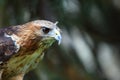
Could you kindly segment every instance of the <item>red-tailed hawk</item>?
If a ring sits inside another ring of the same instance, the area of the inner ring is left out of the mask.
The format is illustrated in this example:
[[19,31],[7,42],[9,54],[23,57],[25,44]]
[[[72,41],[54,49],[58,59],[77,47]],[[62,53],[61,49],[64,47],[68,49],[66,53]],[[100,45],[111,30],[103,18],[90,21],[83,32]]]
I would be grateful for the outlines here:
[[61,32],[59,28],[57,27],[56,23],[53,23],[49,21],[43,20],[34,20],[36,21],[32,21],[25,24],[21,25],[14,26],[2,29],[0,29],[0,78],[1,78],[0,80],[22,80],[24,75],[32,69],[34,69],[42,58],[44,54],[45,50],[49,48],[56,39],[60,45],[61,40],[61,36],[60,32]]

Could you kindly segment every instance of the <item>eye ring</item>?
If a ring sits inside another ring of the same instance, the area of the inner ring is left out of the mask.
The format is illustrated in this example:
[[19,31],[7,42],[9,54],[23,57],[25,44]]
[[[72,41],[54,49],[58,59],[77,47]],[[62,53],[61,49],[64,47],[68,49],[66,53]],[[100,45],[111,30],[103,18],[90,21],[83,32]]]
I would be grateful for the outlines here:
[[42,27],[42,31],[46,34],[50,32],[51,29],[50,28]]

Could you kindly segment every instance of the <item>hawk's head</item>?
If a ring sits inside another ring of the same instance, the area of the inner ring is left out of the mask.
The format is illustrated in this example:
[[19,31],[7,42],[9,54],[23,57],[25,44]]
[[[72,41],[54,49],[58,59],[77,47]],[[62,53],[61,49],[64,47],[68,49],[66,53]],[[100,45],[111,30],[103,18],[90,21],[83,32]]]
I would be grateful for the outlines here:
[[36,35],[41,37],[42,39],[42,40],[50,38],[53,38],[58,41],[58,44],[62,43],[61,42],[61,37],[62,39],[60,32],[61,32],[57,25],[56,26],[57,22],[55,23],[49,21],[43,20],[37,20],[32,22],[31,21],[33,28],[34,26],[37,30],[35,32]]

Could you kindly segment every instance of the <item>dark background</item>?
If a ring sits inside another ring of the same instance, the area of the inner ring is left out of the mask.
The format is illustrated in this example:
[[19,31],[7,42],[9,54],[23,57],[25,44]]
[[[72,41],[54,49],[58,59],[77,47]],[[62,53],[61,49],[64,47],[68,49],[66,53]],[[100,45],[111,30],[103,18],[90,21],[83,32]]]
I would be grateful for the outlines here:
[[0,0],[0,27],[8,27],[8,26],[21,24],[34,20],[38,19],[42,19],[49,20],[54,22],[59,21],[58,26],[62,29],[62,33],[63,39],[61,44],[59,47],[56,42],[50,49],[49,49],[44,58],[36,69],[32,71],[25,76],[25,80],[120,80],[120,0]]

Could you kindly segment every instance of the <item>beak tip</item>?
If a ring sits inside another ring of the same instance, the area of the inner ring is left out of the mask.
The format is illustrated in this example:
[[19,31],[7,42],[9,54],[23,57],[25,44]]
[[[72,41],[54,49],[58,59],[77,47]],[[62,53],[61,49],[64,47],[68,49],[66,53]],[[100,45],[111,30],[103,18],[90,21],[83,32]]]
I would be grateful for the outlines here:
[[59,46],[61,44],[61,40],[59,40],[58,43]]

